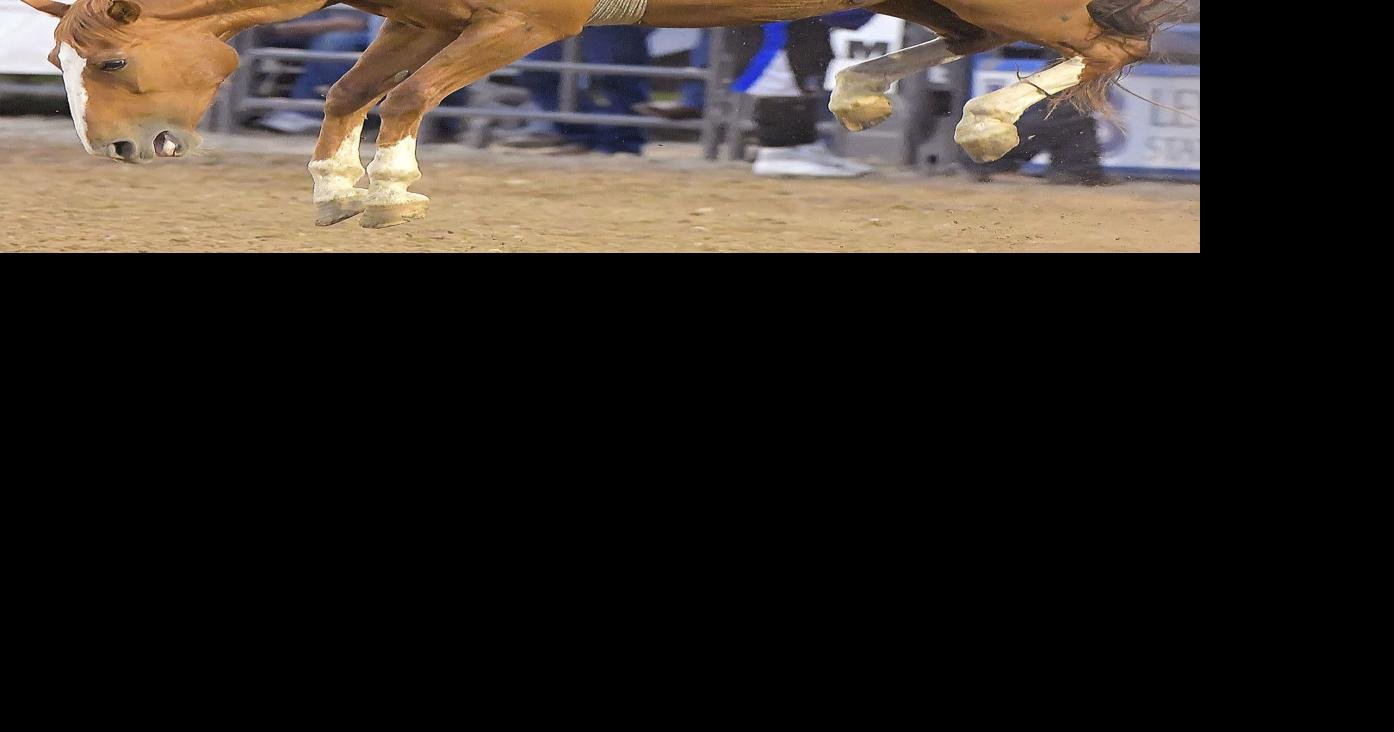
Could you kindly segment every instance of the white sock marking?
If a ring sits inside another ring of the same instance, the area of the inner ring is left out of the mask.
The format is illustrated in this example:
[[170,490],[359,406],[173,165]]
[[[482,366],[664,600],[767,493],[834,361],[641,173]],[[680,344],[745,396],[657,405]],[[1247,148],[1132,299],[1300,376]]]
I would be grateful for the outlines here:
[[1020,144],[1019,133],[1015,125],[1028,108],[1052,95],[1065,91],[1079,84],[1086,66],[1083,58],[1075,57],[1004,88],[972,100],[965,106],[963,118],[955,130],[955,140],[976,162],[983,163],[1000,159]]
[[416,138],[409,136],[397,143],[379,148],[374,160],[368,168],[370,183],[368,202],[369,206],[394,205],[425,200],[424,196],[408,192],[406,188],[421,177],[416,155]]
[[991,116],[1008,123],[1014,123],[1033,105],[1047,98],[1047,93],[1051,95],[1058,94],[1078,85],[1085,69],[1085,60],[1079,56],[1030,76],[1025,80],[970,101],[966,107],[971,113],[980,116]]
[[72,117],[78,136],[85,150],[90,154],[95,154],[88,139],[86,117],[88,98],[83,77],[87,64],[86,59],[80,56],[74,48],[66,43],[62,43],[59,50],[59,59]]
[[360,141],[363,124],[361,123],[355,127],[333,155],[328,159],[311,161],[309,168],[315,183],[313,198],[313,202],[320,203],[356,195],[359,190],[354,185],[366,173],[360,158]]

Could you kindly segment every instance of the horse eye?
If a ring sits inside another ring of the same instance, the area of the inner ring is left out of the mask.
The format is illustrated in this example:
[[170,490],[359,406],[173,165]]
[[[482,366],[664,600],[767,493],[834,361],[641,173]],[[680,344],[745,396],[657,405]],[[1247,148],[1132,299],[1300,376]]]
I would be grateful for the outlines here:
[[127,67],[127,61],[124,59],[116,59],[103,62],[98,67],[103,71],[117,71]]

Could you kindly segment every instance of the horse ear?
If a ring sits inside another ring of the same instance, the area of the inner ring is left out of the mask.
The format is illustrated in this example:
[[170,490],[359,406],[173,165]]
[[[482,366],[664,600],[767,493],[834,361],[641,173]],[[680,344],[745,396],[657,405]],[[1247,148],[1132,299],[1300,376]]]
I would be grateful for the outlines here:
[[141,7],[136,3],[129,0],[112,0],[107,12],[108,16],[119,23],[124,24],[129,24],[134,22],[141,16]]
[[49,15],[59,18],[63,17],[70,8],[70,6],[66,4],[52,0],[20,0],[26,4]]

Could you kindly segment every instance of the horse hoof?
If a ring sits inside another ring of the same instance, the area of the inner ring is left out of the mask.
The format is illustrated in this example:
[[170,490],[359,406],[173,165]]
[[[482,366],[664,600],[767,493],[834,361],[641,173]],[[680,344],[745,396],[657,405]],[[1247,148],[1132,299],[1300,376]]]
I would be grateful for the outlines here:
[[373,229],[387,228],[404,224],[410,221],[425,217],[429,207],[429,199],[398,204],[386,205],[368,205],[361,223],[362,228]]
[[345,197],[317,203],[317,216],[316,225],[321,227],[333,225],[363,213],[366,207],[366,191],[361,193]]
[[831,110],[849,131],[857,132],[877,126],[891,117],[893,112],[893,107],[889,98],[884,95],[870,94],[848,98],[835,99],[830,106]]
[[970,113],[966,115],[955,131],[955,140],[969,155],[976,163],[987,163],[1001,159],[1020,144],[1020,138],[1016,126],[993,117],[977,116]]

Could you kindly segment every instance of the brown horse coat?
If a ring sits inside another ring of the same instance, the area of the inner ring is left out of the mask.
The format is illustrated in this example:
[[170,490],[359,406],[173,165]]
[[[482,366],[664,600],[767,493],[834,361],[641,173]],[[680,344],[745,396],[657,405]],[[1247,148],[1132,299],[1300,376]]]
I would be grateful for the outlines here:
[[[1076,95],[1087,104],[1100,105],[1106,85],[1123,67],[1146,56],[1151,32],[1181,5],[1181,0],[349,0],[348,4],[389,19],[381,34],[328,95],[320,138],[310,167],[320,225],[332,224],[366,211],[364,227],[392,226],[425,215],[428,199],[406,189],[420,177],[414,145],[423,116],[450,94],[537,49],[580,32],[585,25],[642,24],[663,27],[713,27],[805,18],[851,8],[867,8],[929,26],[941,35],[938,40],[844,71],[834,92],[832,108],[851,130],[874,125],[890,114],[887,84],[909,73],[1011,41],[1026,40],[1056,49],[1069,61],[968,105],[957,138],[976,159],[999,157],[1017,144],[1014,124],[1026,107],[1046,97]],[[237,58],[225,41],[248,27],[298,18],[323,7],[326,0],[76,0],[71,5],[53,0],[22,0],[39,10],[60,17],[52,61],[63,70],[78,134],[89,152],[132,163],[182,155],[199,143],[195,129],[223,80],[236,68]],[[381,101],[382,124],[366,190],[355,187],[365,171],[359,158],[359,137],[366,114]]]

